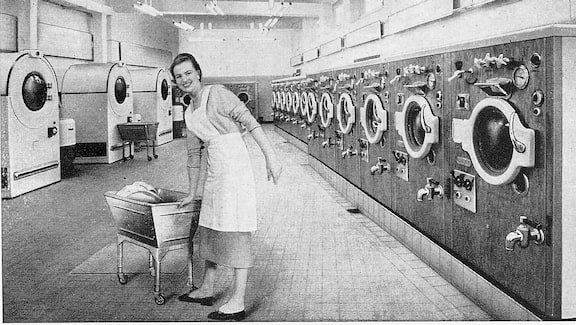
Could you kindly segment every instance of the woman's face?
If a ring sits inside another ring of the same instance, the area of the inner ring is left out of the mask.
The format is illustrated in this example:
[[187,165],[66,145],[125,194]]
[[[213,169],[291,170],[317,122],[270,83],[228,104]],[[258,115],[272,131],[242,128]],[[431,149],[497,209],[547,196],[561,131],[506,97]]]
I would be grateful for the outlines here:
[[201,87],[200,78],[198,72],[194,68],[190,61],[185,61],[175,66],[173,70],[174,72],[175,81],[178,87],[183,91],[190,94],[195,97],[199,94]]

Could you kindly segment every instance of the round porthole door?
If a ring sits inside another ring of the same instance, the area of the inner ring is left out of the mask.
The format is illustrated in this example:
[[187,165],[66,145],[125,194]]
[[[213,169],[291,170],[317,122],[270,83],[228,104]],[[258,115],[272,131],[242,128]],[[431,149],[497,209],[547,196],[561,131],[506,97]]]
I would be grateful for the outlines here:
[[395,126],[398,133],[401,136],[408,154],[412,157],[417,159],[424,158],[429,152],[433,144],[438,143],[439,139],[439,118],[433,114],[431,107],[426,98],[420,95],[412,95],[406,101],[401,112],[395,112]]
[[308,97],[307,108],[307,118],[309,123],[313,123],[316,118],[316,117],[318,110],[318,103],[316,97],[316,95],[312,92],[308,92],[307,97]]
[[133,108],[132,85],[131,75],[124,64],[117,63],[112,66],[109,72],[107,84],[108,84],[108,98],[111,109],[116,115],[121,117],[129,114]]
[[281,93],[281,110],[284,111],[286,110],[287,101],[286,96],[286,94],[283,90]]
[[292,95],[293,101],[292,106],[292,110],[294,114],[298,114],[300,110],[300,96],[298,92],[293,92]]
[[287,112],[291,112],[293,108],[293,97],[291,92],[287,92],[286,95],[286,110]]
[[303,92],[301,93],[300,94],[300,114],[302,118],[307,117],[308,105],[308,97],[306,93],[307,92]]
[[56,76],[52,67],[48,61],[39,52],[32,51],[18,57],[12,65],[9,73],[7,82],[9,99],[14,113],[20,123],[29,128],[34,129],[46,126],[46,120],[58,115],[58,93]]
[[325,91],[322,95],[321,100],[320,115],[321,119],[321,123],[324,128],[328,128],[330,126],[333,116],[334,112],[333,111],[334,109],[332,99],[330,95],[326,92]]
[[368,141],[373,144],[379,142],[382,138],[383,134],[388,128],[388,112],[383,107],[382,101],[380,99],[376,94],[368,94],[364,100],[364,104],[360,109],[360,123],[363,128]]
[[350,133],[354,125],[355,121],[355,115],[356,109],[353,102],[351,95],[348,93],[341,93],[337,106],[337,118],[339,122],[340,131],[346,134]]
[[462,143],[462,149],[468,153],[479,176],[488,183],[494,185],[502,185],[511,183],[519,173],[522,167],[533,167],[535,163],[535,131],[527,128],[523,125],[516,111],[508,101],[496,98],[485,98],[474,107],[469,120],[453,119],[452,123],[453,137],[454,143]]
[[251,101],[251,96],[246,92],[242,92],[244,91],[237,93],[237,97],[245,104],[246,104]]

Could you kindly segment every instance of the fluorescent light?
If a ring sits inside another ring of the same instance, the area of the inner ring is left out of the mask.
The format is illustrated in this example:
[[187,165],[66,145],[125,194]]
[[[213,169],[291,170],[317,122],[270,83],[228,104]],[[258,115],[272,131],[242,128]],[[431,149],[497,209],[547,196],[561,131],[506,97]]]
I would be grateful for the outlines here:
[[212,0],[205,5],[208,10],[214,15],[225,15],[225,14],[222,9],[218,6],[215,0]]
[[206,3],[206,5],[205,5],[209,12],[214,15],[218,15],[218,14],[213,7],[213,4],[211,3]]
[[268,26],[271,27],[272,27],[278,22],[279,18],[277,17],[275,17],[272,21],[270,25]]
[[164,15],[159,11],[153,7],[139,1],[137,3],[133,5],[134,8],[142,13],[152,16],[160,16]]
[[214,7],[214,8],[219,15],[225,15],[225,14],[221,8],[215,4]]
[[187,23],[183,21],[177,22],[178,21],[173,21],[173,24],[177,27],[183,30],[189,31],[193,31],[195,28]]

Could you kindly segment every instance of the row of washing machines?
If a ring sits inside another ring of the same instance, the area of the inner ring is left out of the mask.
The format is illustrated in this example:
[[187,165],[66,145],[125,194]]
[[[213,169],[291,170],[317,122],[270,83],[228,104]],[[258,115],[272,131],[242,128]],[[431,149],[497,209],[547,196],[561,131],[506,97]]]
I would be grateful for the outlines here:
[[[116,125],[134,121],[135,117],[141,117],[142,122],[158,122],[158,128],[155,140],[158,145],[172,141],[173,135],[171,80],[168,72],[161,68],[145,68],[129,70],[123,62],[109,63],[91,63],[71,65],[62,76],[62,89],[58,89],[58,81],[53,67],[41,51],[33,50],[0,54],[0,74],[3,78],[0,85],[2,121],[1,180],[2,198],[11,198],[61,180],[60,138],[59,132],[67,132],[63,128],[75,128],[75,163],[112,163],[123,158],[124,150],[133,150],[133,146],[125,147]],[[72,120],[73,124],[60,125],[61,120]]]
[[563,229],[563,223],[574,219],[574,211],[561,211],[562,185],[555,183],[560,177],[560,126],[561,114],[568,114],[576,102],[566,103],[565,99],[576,91],[559,77],[559,71],[570,71],[576,67],[573,38],[545,37],[515,42],[494,43],[480,48],[469,45],[460,49],[386,61],[371,61],[340,69],[273,81],[273,113],[276,126],[307,144],[309,154],[333,170],[409,223],[539,315],[558,316],[567,299],[573,302],[576,295],[573,278],[576,273],[569,265],[575,265],[576,255],[562,242],[571,229]]

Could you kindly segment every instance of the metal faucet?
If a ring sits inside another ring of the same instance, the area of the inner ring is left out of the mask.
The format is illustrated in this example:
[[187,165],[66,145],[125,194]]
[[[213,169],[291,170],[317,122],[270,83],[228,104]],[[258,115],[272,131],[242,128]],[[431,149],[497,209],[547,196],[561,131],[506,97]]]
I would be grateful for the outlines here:
[[308,134],[307,139],[310,140],[317,138],[318,138],[318,136],[315,130],[312,130],[312,133]]
[[541,225],[530,220],[524,216],[520,216],[520,223],[517,227],[515,231],[510,232],[506,237],[505,247],[507,251],[513,251],[518,242],[519,248],[524,248],[528,247],[531,240],[537,244],[542,244],[545,238],[543,230]]
[[434,199],[434,196],[442,197],[444,193],[443,188],[438,181],[435,180],[431,178],[427,178],[427,183],[424,188],[418,190],[417,195],[417,201],[421,202],[422,201],[423,201],[424,196],[427,196],[428,200],[430,201]]
[[391,170],[390,169],[390,164],[386,162],[386,160],[381,157],[378,157],[378,163],[370,168],[371,174],[374,175],[377,171],[380,175],[381,174],[385,171]]
[[348,149],[342,152],[342,157],[343,159],[349,156],[356,156],[358,153],[359,152],[352,147],[354,146],[350,146]]
[[331,137],[329,137],[326,141],[322,142],[322,147],[324,148],[333,146],[334,144]]

